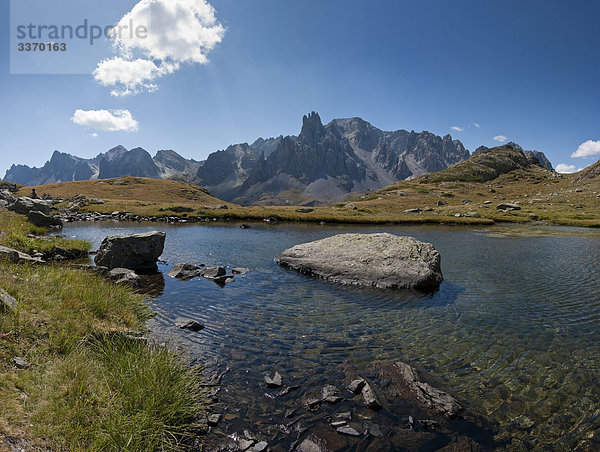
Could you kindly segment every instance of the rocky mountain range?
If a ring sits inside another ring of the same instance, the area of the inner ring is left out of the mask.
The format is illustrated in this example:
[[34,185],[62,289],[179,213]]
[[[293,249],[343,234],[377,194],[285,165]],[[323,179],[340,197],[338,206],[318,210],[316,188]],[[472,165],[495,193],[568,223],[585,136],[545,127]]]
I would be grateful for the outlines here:
[[159,150],[153,158],[145,149],[137,148],[129,150],[120,145],[91,159],[80,158],[67,153],[55,151],[50,159],[43,167],[39,168],[13,164],[6,174],[3,180],[25,185],[40,185],[58,182],[102,179],[125,176],[149,177],[154,178],[177,178],[187,180],[194,179],[202,162],[183,158],[173,150]]
[[[353,193],[379,189],[398,181],[445,169],[471,156],[461,143],[448,135],[441,137],[426,131],[420,132],[400,130],[390,132],[380,130],[360,118],[335,119],[324,126],[317,112],[313,112],[303,117],[300,135],[255,140],[252,144],[244,143],[232,145],[224,150],[212,153],[202,162],[184,158],[172,150],[159,150],[154,157],[142,148],[128,150],[120,145],[89,160],[56,151],[41,169],[15,164],[6,173],[4,180],[25,185],[38,185],[56,182],[130,176],[179,179],[202,185],[218,198],[242,204],[314,204],[339,200]],[[537,158],[551,166],[543,154]]]

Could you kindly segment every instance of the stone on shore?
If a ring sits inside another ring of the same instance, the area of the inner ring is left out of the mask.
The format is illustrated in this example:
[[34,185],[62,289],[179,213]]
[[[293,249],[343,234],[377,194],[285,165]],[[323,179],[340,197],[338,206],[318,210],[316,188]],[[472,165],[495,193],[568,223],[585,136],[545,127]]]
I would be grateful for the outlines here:
[[97,253],[94,259],[96,265],[104,266],[110,269],[117,268],[127,268],[135,271],[148,272],[156,271],[157,267],[156,263],[163,251],[166,234],[164,232],[153,231],[139,234],[132,234],[121,236],[108,236],[103,240]]
[[64,222],[58,218],[51,216],[39,211],[30,211],[27,216],[29,221],[36,226],[41,227],[50,227],[55,226],[62,227]]
[[44,263],[44,261],[38,258],[35,258],[25,253],[3,246],[0,246],[0,259],[8,260],[13,263]]
[[518,204],[512,203],[501,203],[497,207],[496,206],[497,210],[510,211],[517,210],[521,210],[521,208]]
[[41,212],[46,215],[49,215],[53,205],[51,201],[49,201],[38,199],[34,199],[27,197],[18,197],[13,204],[9,205],[8,209],[20,214],[27,215],[33,211],[37,211]]
[[329,281],[343,284],[375,287],[387,289],[399,289],[404,288],[425,290],[438,288],[443,279],[439,254],[432,244],[421,242],[411,237],[398,236],[387,233],[378,233],[374,234],[341,234],[312,242],[301,244],[285,250],[274,259],[281,266],[293,269],[305,274],[319,277]]
[[121,284],[128,285],[132,287],[139,287],[140,283],[140,277],[132,270],[124,268],[114,268],[108,272],[108,277],[112,280],[117,284]]

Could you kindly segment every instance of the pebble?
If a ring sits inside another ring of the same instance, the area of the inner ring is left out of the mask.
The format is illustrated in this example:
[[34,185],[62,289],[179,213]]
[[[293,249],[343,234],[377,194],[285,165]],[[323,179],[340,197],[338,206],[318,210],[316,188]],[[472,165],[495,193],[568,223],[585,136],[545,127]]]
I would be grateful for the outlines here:
[[345,434],[353,436],[360,436],[360,433],[353,428],[351,427],[346,427],[348,426],[344,427],[339,427],[335,430],[339,433]]

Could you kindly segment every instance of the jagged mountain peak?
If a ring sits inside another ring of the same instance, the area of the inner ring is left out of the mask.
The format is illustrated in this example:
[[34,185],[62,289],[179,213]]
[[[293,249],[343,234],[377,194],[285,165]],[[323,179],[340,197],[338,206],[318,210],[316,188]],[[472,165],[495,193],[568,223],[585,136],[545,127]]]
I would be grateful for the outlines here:
[[322,123],[321,119],[318,113],[313,111],[308,115],[304,115],[302,121],[303,122],[302,127],[300,134],[298,138],[311,143],[315,143],[323,136],[325,132],[325,128]]

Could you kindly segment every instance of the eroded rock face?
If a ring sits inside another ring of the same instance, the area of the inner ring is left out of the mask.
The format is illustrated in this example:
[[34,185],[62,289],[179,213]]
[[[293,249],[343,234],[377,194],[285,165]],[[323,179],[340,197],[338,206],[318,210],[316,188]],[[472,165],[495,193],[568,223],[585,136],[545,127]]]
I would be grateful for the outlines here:
[[139,272],[151,272],[157,269],[156,263],[163,251],[166,234],[164,232],[152,231],[146,233],[136,234],[132,234],[121,236],[108,236],[102,242],[94,260],[97,265],[106,267],[110,269],[119,268],[125,268]]
[[377,233],[375,234],[343,234],[295,246],[282,252],[274,259],[279,265],[296,270],[302,273],[319,277],[329,281],[344,284],[375,287],[387,289],[399,289],[404,288],[426,290],[437,288],[443,279],[440,263],[440,255],[433,245],[419,241],[411,237],[397,236],[387,233]]

